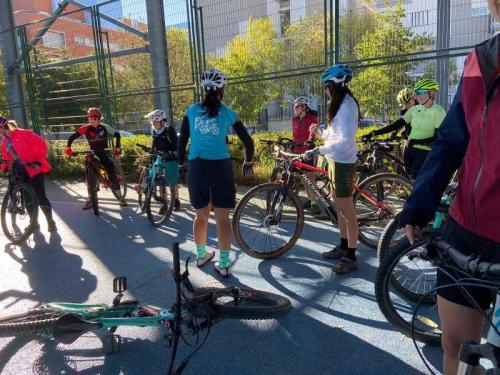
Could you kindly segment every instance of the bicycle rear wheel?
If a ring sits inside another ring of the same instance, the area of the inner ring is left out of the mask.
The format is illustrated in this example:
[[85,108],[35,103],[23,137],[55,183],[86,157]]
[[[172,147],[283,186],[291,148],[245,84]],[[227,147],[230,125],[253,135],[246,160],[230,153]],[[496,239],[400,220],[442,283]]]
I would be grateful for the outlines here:
[[[412,246],[407,242],[403,242],[388,251],[381,260],[375,281],[375,291],[377,302],[381,311],[394,328],[411,338],[412,333],[412,318],[417,304],[423,296],[435,287],[436,269],[430,262],[415,255],[423,251],[424,242],[419,242]],[[430,294],[420,305],[414,325],[414,336],[418,341],[439,346],[441,333],[439,329],[439,318],[435,294]]]
[[289,191],[285,194],[283,185],[274,183],[265,183],[257,186],[248,191],[236,206],[233,217],[233,229],[236,240],[241,249],[250,256],[263,259],[270,259],[281,255],[291,249],[298,239],[304,226],[304,211],[299,198],[296,194]]
[[12,243],[17,244],[24,242],[33,232],[38,218],[38,200],[34,190],[29,184],[23,183],[13,185],[12,189],[8,190],[4,197],[1,209],[1,221],[2,229],[5,235]]
[[175,201],[175,190],[173,186],[169,185],[163,180],[158,179],[152,182],[152,185],[146,196],[145,205],[145,210],[148,218],[151,223],[156,226],[159,226],[169,218],[173,209]]
[[235,289],[235,291],[227,290],[222,290],[218,288],[202,288],[195,290],[195,295],[207,293],[212,293],[217,298],[211,303],[205,303],[199,306],[195,309],[194,314],[199,317],[208,317],[210,312],[215,319],[233,319],[256,320],[277,319],[286,315],[291,310],[291,304],[290,300],[282,296],[268,292],[256,290],[243,290]]
[[411,193],[412,189],[411,181],[402,176],[391,173],[381,173],[370,177],[361,182],[354,193],[353,200],[356,213],[359,223],[359,240],[364,244],[372,248],[376,249],[379,240],[384,229],[390,220],[394,218],[398,212],[402,210],[404,203]]
[[41,310],[34,310],[26,313],[3,317],[0,317],[0,337],[40,336],[43,335],[50,336],[53,331],[54,325],[63,314],[59,311],[39,309]]

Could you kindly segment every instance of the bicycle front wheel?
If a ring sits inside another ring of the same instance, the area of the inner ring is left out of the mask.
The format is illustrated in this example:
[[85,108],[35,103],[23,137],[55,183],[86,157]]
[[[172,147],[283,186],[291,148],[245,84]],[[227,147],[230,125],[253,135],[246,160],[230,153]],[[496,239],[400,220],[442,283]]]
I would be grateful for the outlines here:
[[14,244],[19,244],[23,242],[33,233],[38,217],[38,200],[35,191],[29,184],[22,183],[20,184],[15,184],[12,188],[8,190],[4,197],[1,209],[1,221],[2,229],[6,237]]
[[239,289],[231,290],[215,288],[201,288],[194,291],[195,295],[210,293],[214,296],[215,300],[209,303],[204,303],[196,307],[194,314],[199,317],[207,317],[211,315],[216,319],[229,319],[258,320],[277,319],[286,315],[291,310],[291,303],[289,299],[279,295],[268,292],[256,290],[241,290]]
[[88,194],[90,200],[92,204],[93,213],[97,216],[99,214],[99,210],[98,197],[97,193],[99,189],[99,182],[97,174],[94,168],[89,165],[86,170],[86,175]]
[[415,339],[422,342],[439,346],[441,333],[439,326],[439,318],[435,292],[424,298],[436,286],[436,269],[431,262],[419,255],[424,250],[425,242],[421,242],[411,245],[407,242],[401,242],[386,253],[382,259],[375,280],[375,291],[377,302],[381,311],[394,328],[409,337],[412,337],[412,318],[418,302],[423,298],[423,302],[421,303],[417,312],[413,330]]
[[[127,193],[127,187],[125,175],[123,169],[119,160],[115,158],[113,161],[114,162],[116,174],[120,190],[121,197],[125,198]],[[113,190],[113,194],[116,196],[115,192]]]
[[147,194],[145,202],[145,210],[148,218],[151,223],[156,226],[159,226],[169,218],[173,210],[175,199],[175,191],[174,187],[161,181],[153,181],[150,189]]
[[145,212],[145,199],[147,192],[147,180],[149,172],[149,170],[145,167],[143,167],[140,176],[138,183],[136,186],[136,190],[138,195],[138,203],[141,214]]
[[304,224],[304,211],[298,196],[290,191],[285,192],[285,186],[274,183],[266,183],[255,187],[248,191],[238,203],[235,209],[233,219],[233,229],[236,240],[241,249],[250,256],[263,259],[269,259],[280,256],[292,248],[301,234]]
[[397,213],[401,211],[406,200],[412,192],[412,186],[410,181],[404,177],[396,174],[388,173],[382,173],[370,177],[361,182],[355,189],[353,200],[356,213],[359,223],[359,240],[364,244],[376,250],[379,239],[384,229],[390,220],[394,218]]

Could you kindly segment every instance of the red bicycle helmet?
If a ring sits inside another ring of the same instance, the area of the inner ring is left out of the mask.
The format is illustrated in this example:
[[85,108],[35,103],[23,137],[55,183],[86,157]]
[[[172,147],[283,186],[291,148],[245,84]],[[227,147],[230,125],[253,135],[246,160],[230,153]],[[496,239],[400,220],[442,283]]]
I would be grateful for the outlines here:
[[92,117],[98,117],[99,119],[102,118],[102,113],[100,109],[98,108],[92,107],[94,108],[89,108],[87,112],[87,117],[91,118]]

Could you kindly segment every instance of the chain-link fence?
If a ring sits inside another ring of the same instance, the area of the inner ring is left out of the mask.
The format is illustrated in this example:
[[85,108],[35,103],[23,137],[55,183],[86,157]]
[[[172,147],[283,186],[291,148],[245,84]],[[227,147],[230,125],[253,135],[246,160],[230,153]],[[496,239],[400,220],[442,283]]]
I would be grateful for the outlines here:
[[[119,0],[106,2],[65,0],[59,3],[64,9],[52,20],[17,20],[16,35],[20,59],[17,72],[22,75],[23,91],[29,119],[33,127],[39,127],[53,138],[60,138],[85,122],[86,108],[93,106],[102,107],[108,121],[123,130],[138,133],[147,131],[148,127],[143,115],[156,107],[167,109],[175,123],[179,121],[189,104],[200,99],[199,73],[209,67],[217,67],[230,75],[224,100],[239,112],[246,124],[255,128],[274,131],[289,129],[293,97],[308,95],[314,108],[323,116],[325,103],[324,91],[319,82],[320,72],[333,63],[346,62],[356,71],[351,88],[360,101],[366,124],[395,119],[398,112],[395,96],[400,89],[423,77],[436,77],[442,85],[440,104],[446,107],[454,94],[466,55],[473,45],[491,36],[498,27],[488,14],[486,0],[214,0]],[[8,73],[0,84],[0,112],[7,104]],[[57,2],[53,1],[51,11],[56,11]]]

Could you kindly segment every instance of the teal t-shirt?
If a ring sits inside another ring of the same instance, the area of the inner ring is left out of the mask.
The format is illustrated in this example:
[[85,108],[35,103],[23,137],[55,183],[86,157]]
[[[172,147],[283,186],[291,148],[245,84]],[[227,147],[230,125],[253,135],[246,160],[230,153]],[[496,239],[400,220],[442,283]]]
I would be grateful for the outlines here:
[[230,128],[235,122],[238,117],[238,113],[234,111],[229,107],[222,103],[218,115],[215,117],[210,118],[207,113],[199,103],[191,105],[187,110],[186,115],[189,121],[191,143],[189,150],[189,161],[198,158],[213,160],[229,159],[230,155],[226,141]]

